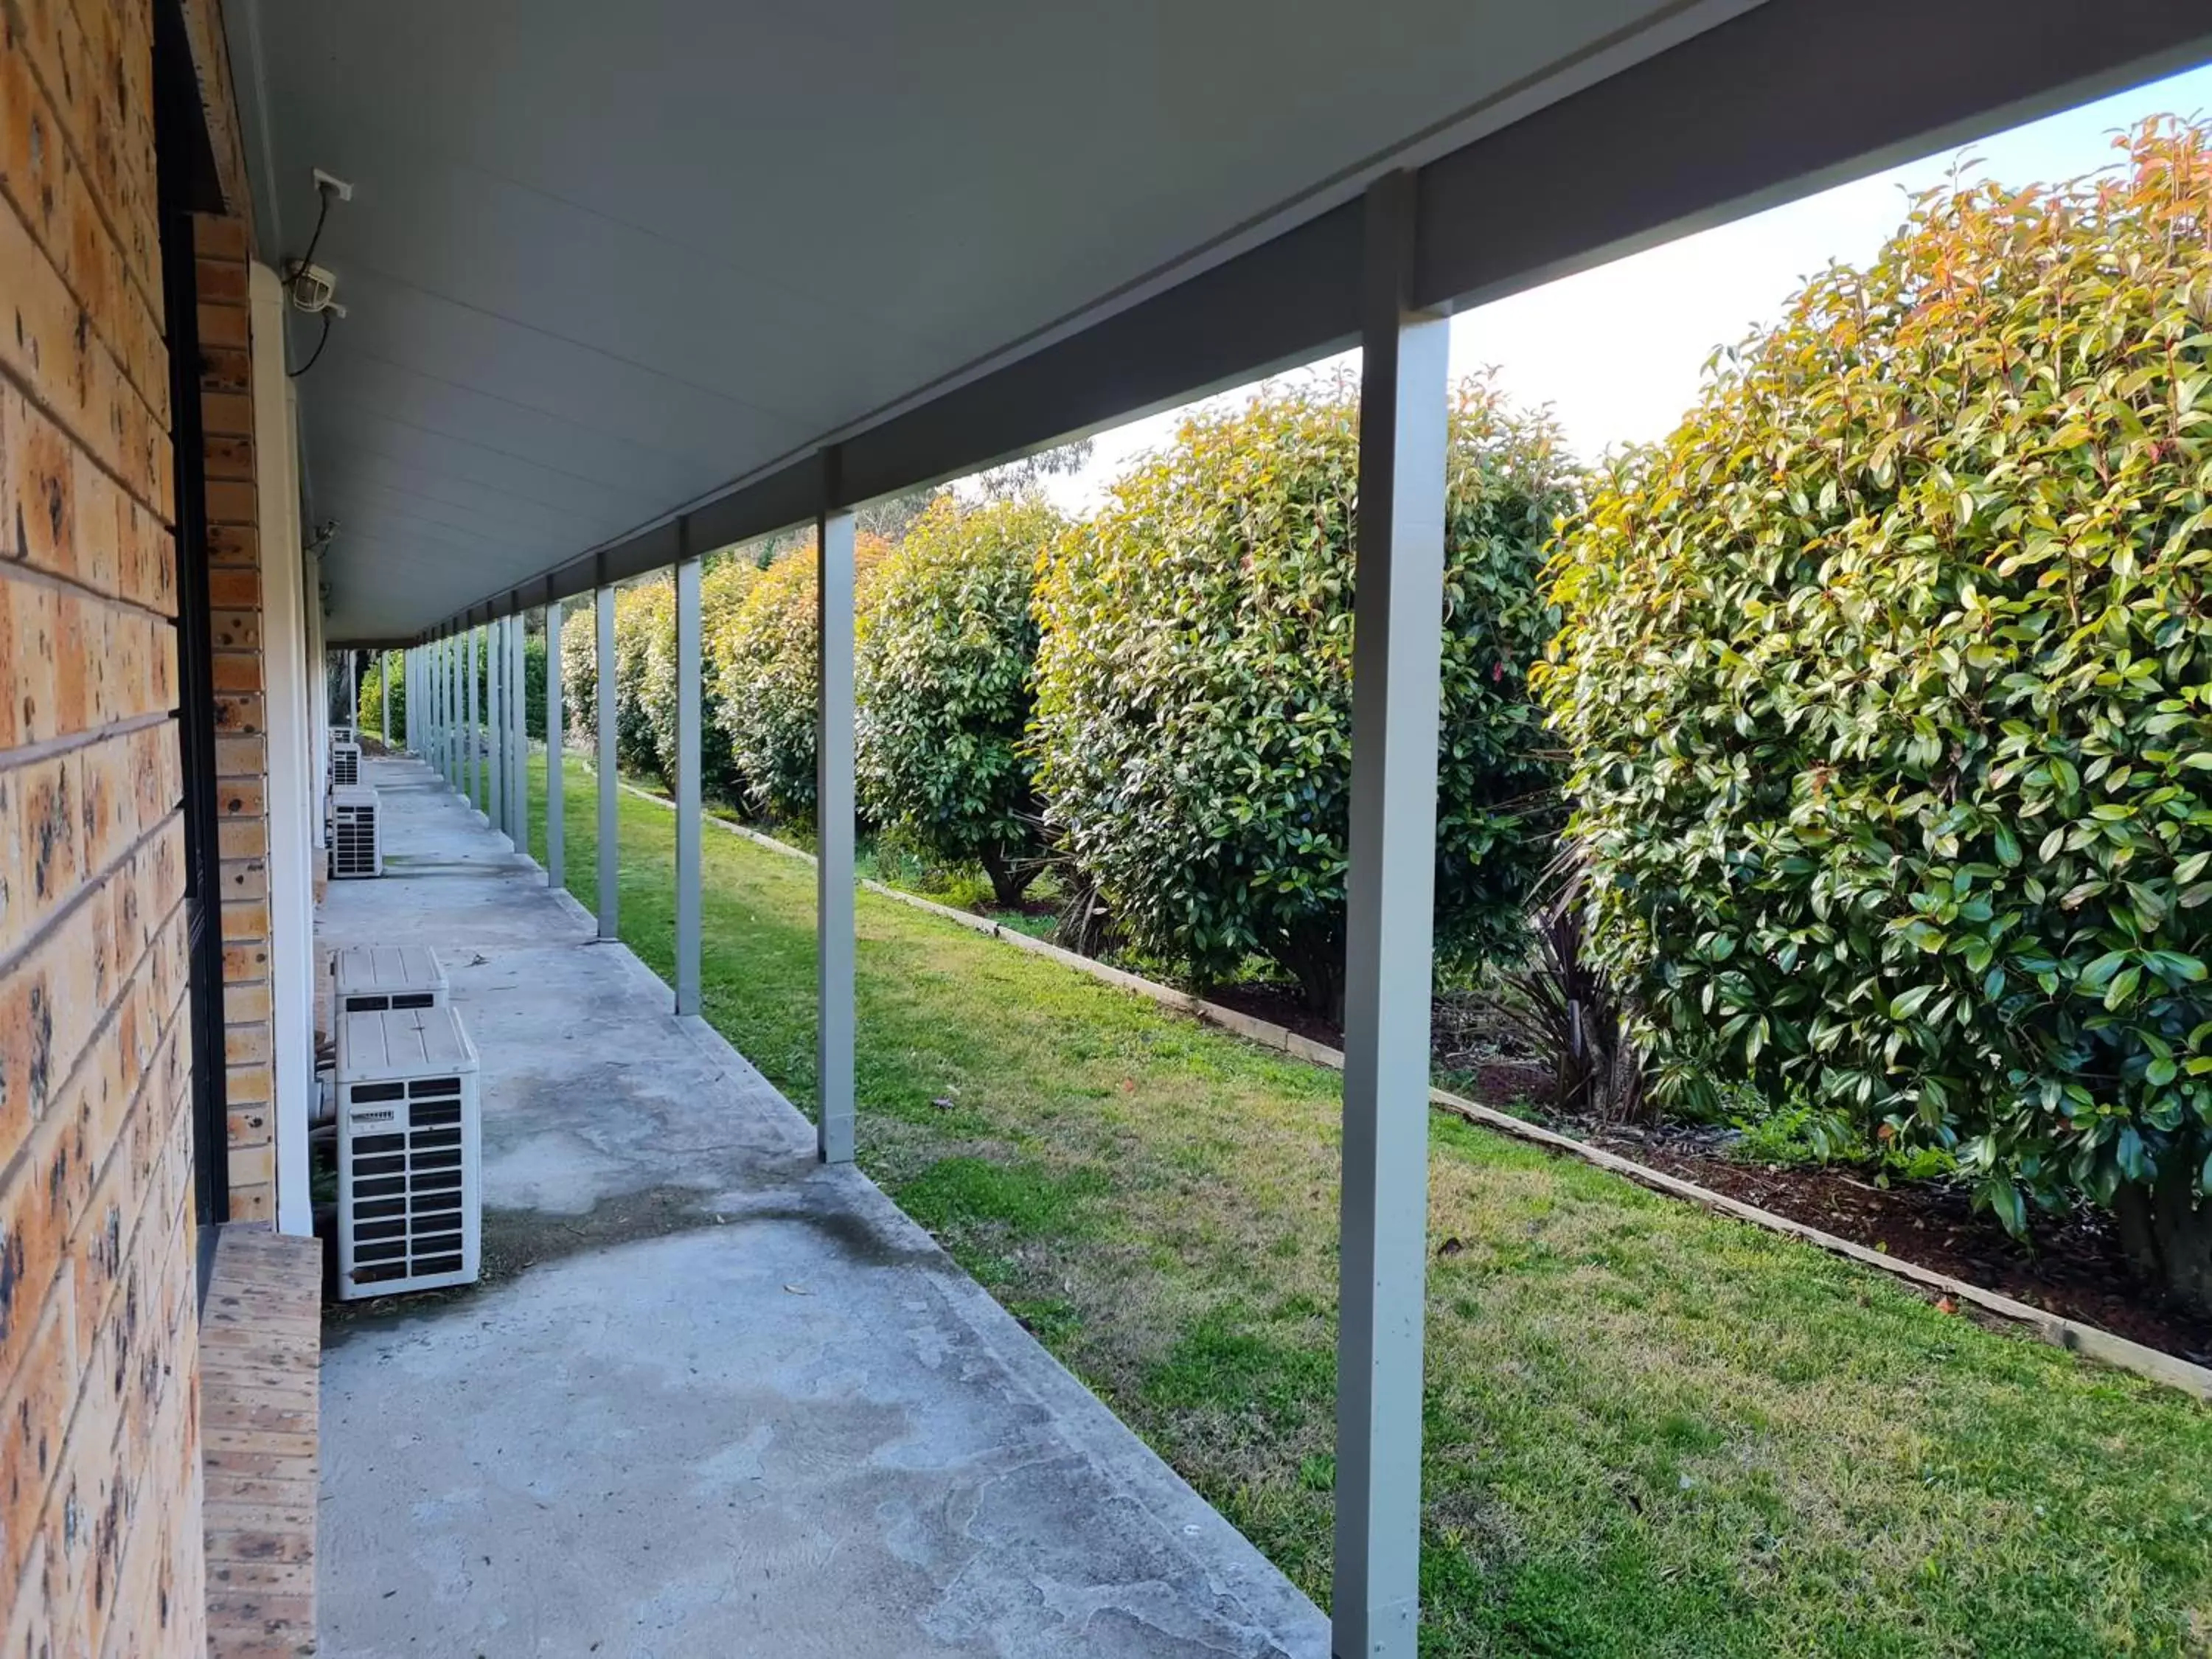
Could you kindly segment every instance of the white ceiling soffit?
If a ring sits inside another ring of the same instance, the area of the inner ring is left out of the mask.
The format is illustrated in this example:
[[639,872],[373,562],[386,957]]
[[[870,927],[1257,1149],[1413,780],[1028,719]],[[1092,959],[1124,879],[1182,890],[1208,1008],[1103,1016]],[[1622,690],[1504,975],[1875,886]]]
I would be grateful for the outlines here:
[[[1728,203],[1737,210],[1958,117],[2009,106],[2212,26],[2202,0],[2111,0],[2096,35],[2035,40],[2065,0],[1156,0],[1103,9],[1006,0],[922,7],[894,0],[234,0],[229,14],[265,258],[297,257],[314,225],[314,167],[352,182],[316,250],[349,312],[300,386],[310,513],[339,526],[328,557],[331,639],[399,639],[599,548],[619,547],[629,568],[674,556],[673,514],[747,478],[684,532],[763,529],[813,510],[812,449],[848,435],[860,494],[1042,441],[1332,337],[1349,198],[1386,165],[1462,170],[1432,239],[1446,255],[1440,296],[1486,289]],[[1966,52],[1896,51],[1854,26],[1870,12],[1954,23]],[[1298,292],[1297,237],[1332,267]],[[1629,124],[1616,131],[1581,114],[1596,99]],[[1522,195],[1498,217],[1452,206]],[[295,322],[295,362],[314,345],[314,325]],[[1485,179],[1462,166],[1488,153],[1509,159]],[[1792,125],[1851,129],[1823,146]],[[939,409],[973,426],[948,443]]]
[[[1749,4],[1643,1],[1395,0],[1161,0],[1103,9],[998,0],[924,7],[894,0],[640,0],[616,8],[580,0],[410,0],[370,7],[340,0],[233,6],[265,258],[298,257],[315,222],[314,167],[352,182],[316,250],[349,313],[300,386],[310,512],[339,526],[328,556],[332,637],[398,635],[582,551],[1113,302],[1124,302],[1348,195],[1391,158],[1420,159]],[[313,322],[294,325],[295,363],[315,345]]]

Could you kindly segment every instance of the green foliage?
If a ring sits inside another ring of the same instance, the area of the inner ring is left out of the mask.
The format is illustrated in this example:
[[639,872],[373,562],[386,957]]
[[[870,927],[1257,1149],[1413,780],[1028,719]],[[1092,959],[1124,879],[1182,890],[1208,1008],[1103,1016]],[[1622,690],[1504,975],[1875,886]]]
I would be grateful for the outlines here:
[[1030,761],[1022,743],[1031,706],[1037,631],[1031,612],[1033,574],[1039,554],[1065,528],[1057,514],[1034,495],[966,507],[948,495],[932,504],[880,568],[859,641],[856,663],[858,787],[864,813],[951,864],[975,860],[985,868],[1000,902],[1018,898],[1043,852]]
[[2107,1202],[2180,1159],[2200,1186],[2212,1136],[2212,728],[2207,726],[2212,551],[2212,134],[2155,123],[2132,135],[2119,176],[2020,193],[1984,186],[1927,195],[1869,270],[1833,268],[1805,287],[1778,327],[1723,359],[1699,405],[1667,441],[1620,465],[1567,541],[1554,592],[1566,620],[1542,689],[1571,754],[1576,831],[1595,860],[1594,948],[1637,993],[1664,1083],[1679,1092],[1712,1075],[1919,1146],[1951,1146],[2008,1227],[2025,1226],[2025,1197],[2078,1188]]
[[672,650],[675,616],[672,573],[663,573],[617,593],[616,613],[614,686],[616,700],[617,759],[623,769],[669,780],[674,776],[674,752],[661,746],[662,723],[655,717],[653,659],[659,650]]
[[[375,737],[382,731],[383,696],[376,653],[364,653],[356,713],[356,730],[363,735]],[[397,744],[404,741],[405,728],[406,690],[404,652],[394,651],[388,653],[392,681],[390,725],[392,742]]]
[[[738,552],[726,552],[707,558],[702,574],[701,781],[707,799],[734,803],[742,800],[743,788],[720,708],[720,676],[707,670],[708,647],[735,613],[759,568]],[[642,643],[641,696],[659,773],[672,787],[678,755],[676,644],[672,591],[666,629],[652,633]]]
[[562,635],[562,708],[566,744],[590,751],[595,749],[597,725],[596,605],[589,597],[569,608],[563,620]]
[[526,735],[542,741],[545,736],[545,704],[547,657],[545,639],[543,631],[525,636],[523,657]]
[[[817,553],[811,539],[781,551],[749,580],[706,643],[705,653],[716,689],[719,717],[748,805],[771,817],[811,824],[816,797],[816,726],[818,700]],[[863,532],[856,539],[856,565],[864,596],[875,567],[890,550],[881,538]]]
[[[1252,951],[1272,957],[1324,1011],[1340,999],[1349,758],[1353,515],[1357,468],[1357,386],[1345,380],[1312,390],[1271,388],[1240,410],[1188,420],[1170,449],[1136,464],[1091,523],[1074,527],[1059,545],[1040,587],[1036,731],[1039,786],[1075,857],[1099,879],[1121,926],[1137,947],[1205,979],[1224,975]],[[1485,383],[1468,382],[1455,394],[1450,432],[1437,881],[1437,943],[1444,960],[1480,957],[1518,940],[1520,902],[1553,842],[1552,769],[1540,751],[1540,717],[1526,696],[1526,672],[1554,626],[1537,589],[1542,545],[1556,515],[1571,505],[1566,466],[1546,422],[1512,413]]]

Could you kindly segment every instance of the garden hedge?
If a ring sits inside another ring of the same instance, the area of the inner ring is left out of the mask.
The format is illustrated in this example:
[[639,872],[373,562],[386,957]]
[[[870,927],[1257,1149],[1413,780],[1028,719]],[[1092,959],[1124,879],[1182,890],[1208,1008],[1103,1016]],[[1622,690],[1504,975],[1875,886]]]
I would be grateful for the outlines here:
[[947,863],[979,863],[1001,903],[1018,900],[1046,852],[1024,735],[1032,705],[1038,629],[1030,611],[1037,557],[1066,527],[1048,503],[1032,495],[967,507],[948,493],[932,502],[878,570],[856,647],[857,781],[863,815],[881,825],[896,827]]
[[[1039,787],[1074,859],[1097,879],[1120,927],[1135,946],[1202,981],[1227,975],[1249,953],[1267,956],[1297,981],[1311,1006],[1331,1012],[1341,1003],[1358,410],[1356,381],[1268,388],[1243,408],[1188,419],[1170,447],[1127,471],[1095,516],[1064,537],[1042,582],[1036,732]],[[1450,424],[1437,881],[1437,942],[1447,963],[1519,947],[1522,899],[1555,840],[1554,778],[1525,677],[1556,625],[1538,584],[1553,519],[1572,503],[1569,470],[1546,421],[1515,412],[1483,381],[1457,388]]]
[[1553,592],[1566,620],[1542,689],[1572,758],[1575,833],[1594,862],[1592,946],[1634,997],[1664,1087],[1732,1079],[1847,1117],[1881,1138],[1954,1147],[1981,1200],[2015,1231],[2076,1188],[2118,1208],[2131,1245],[2178,1291],[2212,1306],[2212,1206],[2197,1209],[2212,1152],[2212,135],[2166,123],[2137,131],[2117,174],[2027,192],[1982,185],[1929,194],[1869,269],[1832,268],[1796,295],[1781,325],[1722,361],[1698,407],[1667,441],[1620,465],[1565,544]]
[[[708,643],[707,655],[716,687],[720,720],[727,739],[733,765],[753,810],[795,823],[811,823],[814,807],[818,668],[816,550],[811,538],[781,553],[746,583],[745,590]],[[874,569],[890,549],[880,538],[864,532],[856,538],[856,568],[864,596]]]

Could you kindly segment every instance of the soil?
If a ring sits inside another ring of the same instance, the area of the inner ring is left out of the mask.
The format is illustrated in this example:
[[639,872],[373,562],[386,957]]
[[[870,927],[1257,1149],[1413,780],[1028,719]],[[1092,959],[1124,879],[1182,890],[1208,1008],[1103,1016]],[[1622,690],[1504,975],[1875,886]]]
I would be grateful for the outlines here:
[[[1551,1077],[1474,997],[1438,997],[1433,1029],[1436,1062],[1473,1097],[1606,1148],[1650,1168],[2051,1313],[2072,1318],[2197,1364],[2212,1365],[2212,1321],[2171,1305],[2135,1276],[2110,1217],[2088,1206],[2035,1218],[2031,1243],[2015,1243],[1990,1214],[1973,1212],[1966,1191],[1955,1182],[1895,1180],[1878,1187],[1875,1171],[1850,1165],[1776,1165],[1747,1162],[1736,1151],[1737,1132],[1708,1126],[1628,1126],[1543,1110]],[[1207,999],[1340,1048],[1341,1030],[1304,1008],[1294,992],[1278,985],[1240,983],[1210,989]]]

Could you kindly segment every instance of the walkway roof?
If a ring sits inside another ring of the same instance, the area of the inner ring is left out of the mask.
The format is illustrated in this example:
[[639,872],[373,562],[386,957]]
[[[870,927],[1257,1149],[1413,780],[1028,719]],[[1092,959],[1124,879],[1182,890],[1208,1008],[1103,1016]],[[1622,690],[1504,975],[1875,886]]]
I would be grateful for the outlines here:
[[[348,313],[300,387],[308,521],[337,523],[325,567],[332,641],[408,639],[456,616],[534,604],[852,503],[943,477],[1350,343],[1358,326],[1358,192],[1381,170],[1420,168],[1422,301],[1456,304],[1498,295],[2212,55],[2212,9],[2198,0],[1139,0],[1111,9],[998,0],[925,7],[893,0],[392,1],[233,0],[228,17],[264,258],[301,255],[316,221],[315,167],[352,183],[317,246]],[[295,318],[295,362],[314,346],[314,323]]]

